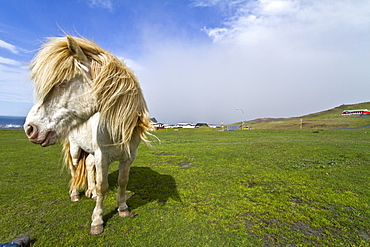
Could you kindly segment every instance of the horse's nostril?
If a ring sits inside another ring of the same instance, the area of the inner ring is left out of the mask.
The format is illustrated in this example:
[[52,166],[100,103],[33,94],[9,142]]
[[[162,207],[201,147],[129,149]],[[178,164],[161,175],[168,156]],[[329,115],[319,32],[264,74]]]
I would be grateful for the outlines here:
[[33,138],[37,136],[37,128],[35,126],[29,125],[26,127],[26,131],[25,131],[27,136],[29,137],[27,138]]

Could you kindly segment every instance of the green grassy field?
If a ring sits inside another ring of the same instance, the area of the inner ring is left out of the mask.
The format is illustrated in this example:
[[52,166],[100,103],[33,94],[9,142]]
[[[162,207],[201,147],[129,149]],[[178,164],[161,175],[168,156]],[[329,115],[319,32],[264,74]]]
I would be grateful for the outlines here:
[[105,231],[102,235],[90,236],[89,232],[94,201],[84,197],[78,202],[69,202],[68,189],[69,174],[62,168],[60,145],[42,148],[29,142],[22,131],[0,131],[0,171],[1,223],[0,242],[6,242],[19,235],[25,234],[31,237],[34,246],[256,246],[370,246],[370,191],[369,187],[370,169],[370,130],[253,130],[251,131],[209,132],[176,131],[155,133],[162,140],[161,145],[153,141],[153,149],[140,145],[138,158],[132,167],[128,189],[133,196],[128,200],[129,208],[139,214],[134,218],[119,218],[114,207],[117,188],[117,164],[113,163],[109,174],[110,189],[105,202]]

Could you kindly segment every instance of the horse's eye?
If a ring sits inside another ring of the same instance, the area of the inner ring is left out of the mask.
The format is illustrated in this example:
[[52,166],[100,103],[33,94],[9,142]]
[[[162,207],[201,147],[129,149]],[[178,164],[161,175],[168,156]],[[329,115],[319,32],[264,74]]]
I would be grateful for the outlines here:
[[66,80],[62,80],[64,81],[61,81],[59,85],[60,87],[64,87],[68,86],[68,81]]

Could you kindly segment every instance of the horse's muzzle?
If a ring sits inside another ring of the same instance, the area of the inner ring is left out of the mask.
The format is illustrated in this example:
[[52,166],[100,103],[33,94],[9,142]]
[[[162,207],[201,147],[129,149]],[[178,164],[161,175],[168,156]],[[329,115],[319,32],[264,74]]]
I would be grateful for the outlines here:
[[29,124],[28,125],[23,128],[25,128],[25,132],[27,136],[30,141],[36,144],[40,144],[43,148],[44,147],[55,144],[56,142],[56,132],[54,131],[49,130],[42,132],[39,131],[37,127],[37,126]]

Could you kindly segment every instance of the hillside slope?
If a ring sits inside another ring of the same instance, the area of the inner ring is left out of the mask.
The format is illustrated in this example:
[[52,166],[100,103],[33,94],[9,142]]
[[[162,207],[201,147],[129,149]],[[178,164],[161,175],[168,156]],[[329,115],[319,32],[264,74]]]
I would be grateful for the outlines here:
[[308,128],[315,129],[347,128],[360,127],[370,125],[370,116],[362,116],[356,115],[342,116],[341,114],[343,110],[366,109],[370,109],[370,102],[361,103],[349,105],[341,105],[331,109],[323,111],[302,116],[289,118],[281,120],[282,119],[272,119],[272,121],[259,121],[259,119],[254,120],[245,122],[245,125],[249,126],[256,129],[297,129],[302,128],[306,129]]

